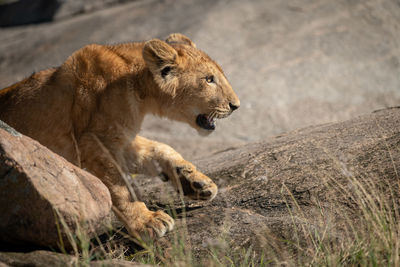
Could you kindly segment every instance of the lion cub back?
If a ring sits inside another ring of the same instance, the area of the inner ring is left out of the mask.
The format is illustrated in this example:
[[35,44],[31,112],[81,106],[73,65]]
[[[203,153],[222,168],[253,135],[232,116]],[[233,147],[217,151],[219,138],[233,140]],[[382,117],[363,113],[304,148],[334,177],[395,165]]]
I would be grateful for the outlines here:
[[62,141],[71,130],[70,111],[72,106],[73,94],[72,90],[68,91],[56,82],[57,69],[53,68],[52,69],[44,70],[33,74],[29,77],[15,84],[0,90],[0,119],[23,134],[35,139],[55,152],[63,155],[65,148],[61,148],[63,144],[57,144],[54,140]]

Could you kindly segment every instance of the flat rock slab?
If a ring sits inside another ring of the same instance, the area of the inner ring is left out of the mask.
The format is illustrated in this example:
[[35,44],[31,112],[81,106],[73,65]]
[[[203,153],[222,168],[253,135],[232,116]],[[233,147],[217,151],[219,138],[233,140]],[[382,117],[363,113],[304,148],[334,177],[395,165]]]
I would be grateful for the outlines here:
[[[177,229],[168,236],[172,238],[186,232],[187,244],[191,244],[196,257],[203,258],[215,246],[221,246],[221,239],[229,248],[238,249],[251,247],[263,251],[272,243],[267,239],[295,241],[297,237],[302,235],[303,226],[322,232],[327,230],[327,236],[339,239],[342,233],[336,224],[347,215],[355,224],[360,217],[355,213],[360,210],[353,198],[361,184],[365,189],[374,188],[384,195],[389,203],[398,202],[400,195],[399,191],[400,149],[400,107],[379,111],[343,122],[326,124],[302,129],[259,142],[222,152],[197,162],[197,166],[214,180],[219,187],[219,193],[212,202],[187,201],[185,207],[186,217],[181,218],[183,209],[178,199],[173,202],[178,214]],[[153,183],[153,187],[148,189],[146,202],[153,207],[166,207],[172,200],[160,199],[160,195],[169,195],[165,185]]]
[[60,234],[69,231],[74,234],[78,225],[88,232],[89,236],[92,236],[107,224],[111,213],[111,199],[108,189],[100,180],[87,172],[75,166],[35,141],[18,133],[1,121],[0,129],[0,241],[23,244],[32,243],[38,245],[56,248],[60,246]]

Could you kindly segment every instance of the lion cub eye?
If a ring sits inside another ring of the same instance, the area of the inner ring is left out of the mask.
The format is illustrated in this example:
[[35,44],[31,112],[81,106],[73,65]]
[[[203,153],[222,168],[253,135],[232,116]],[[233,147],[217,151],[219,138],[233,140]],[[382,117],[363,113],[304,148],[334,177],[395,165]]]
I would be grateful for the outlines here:
[[215,83],[214,77],[215,76],[211,75],[209,76],[208,76],[205,78],[207,83]]

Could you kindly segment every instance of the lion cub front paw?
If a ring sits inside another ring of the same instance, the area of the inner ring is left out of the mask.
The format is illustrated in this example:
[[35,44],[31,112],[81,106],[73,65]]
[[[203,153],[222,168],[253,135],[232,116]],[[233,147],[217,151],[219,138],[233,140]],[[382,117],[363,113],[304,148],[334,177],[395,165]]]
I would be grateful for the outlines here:
[[180,184],[181,184],[184,195],[197,200],[212,200],[216,195],[218,190],[217,186],[210,178],[198,171],[191,168],[181,167],[177,167],[176,172],[179,179]]
[[129,233],[133,236],[139,237],[143,239],[149,238],[152,239],[158,238],[164,236],[167,231],[171,231],[174,226],[174,220],[169,215],[162,211],[158,211],[154,212],[148,210],[146,215],[141,217],[139,221],[135,221],[133,225],[127,227]]

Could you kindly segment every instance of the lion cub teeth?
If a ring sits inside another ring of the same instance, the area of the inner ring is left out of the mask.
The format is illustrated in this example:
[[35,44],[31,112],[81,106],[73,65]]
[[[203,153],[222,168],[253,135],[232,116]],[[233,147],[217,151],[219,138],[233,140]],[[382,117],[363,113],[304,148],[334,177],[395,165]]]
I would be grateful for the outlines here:
[[209,124],[215,127],[216,123],[216,118],[214,117],[215,118],[211,118],[207,116],[207,120]]

